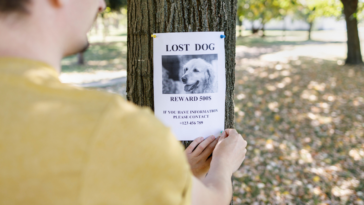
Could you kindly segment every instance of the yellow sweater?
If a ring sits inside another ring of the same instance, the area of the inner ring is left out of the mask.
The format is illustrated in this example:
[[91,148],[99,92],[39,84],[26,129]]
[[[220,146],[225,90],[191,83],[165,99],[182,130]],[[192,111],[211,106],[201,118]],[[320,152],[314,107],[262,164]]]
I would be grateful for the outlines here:
[[0,205],[135,205],[143,204],[164,205],[189,205],[192,183],[192,175],[181,145],[164,125],[156,119],[150,110],[145,108],[139,108],[115,95],[94,91],[81,89],[63,84],[59,81],[57,72],[51,67],[43,63],[29,60],[12,58],[0,58]]

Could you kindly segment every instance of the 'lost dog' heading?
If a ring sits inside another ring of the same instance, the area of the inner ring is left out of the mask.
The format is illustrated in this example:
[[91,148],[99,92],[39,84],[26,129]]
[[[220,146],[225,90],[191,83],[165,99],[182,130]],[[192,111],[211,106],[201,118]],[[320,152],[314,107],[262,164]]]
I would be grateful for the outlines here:
[[[190,48],[190,44],[175,44],[171,45],[166,45],[166,51],[169,52],[184,51],[188,51]],[[200,51],[215,50],[215,44],[213,43],[209,44],[195,44],[194,49],[195,47],[195,51]]]

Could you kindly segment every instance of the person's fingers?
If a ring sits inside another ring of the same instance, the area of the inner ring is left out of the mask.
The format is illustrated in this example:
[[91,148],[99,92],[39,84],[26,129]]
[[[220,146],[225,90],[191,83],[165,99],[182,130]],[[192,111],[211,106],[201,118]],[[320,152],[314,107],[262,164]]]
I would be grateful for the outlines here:
[[212,158],[212,157],[211,157],[207,159],[205,163],[209,166],[208,167],[209,169],[211,164]]
[[217,144],[219,142],[222,137],[220,136],[216,138]]
[[248,143],[247,142],[240,134],[238,134],[236,139],[238,140],[240,145],[238,146],[243,146],[241,147],[246,148]]
[[232,129],[227,129],[222,133],[221,137],[222,137],[221,141],[222,140],[226,138],[228,141],[234,140],[235,141],[237,133],[236,130]]
[[244,147],[247,147],[248,144],[246,140],[244,139],[243,138]]
[[245,159],[247,151],[245,148],[243,151],[243,161]]
[[227,136],[233,136],[236,137],[234,136],[239,135],[237,131],[234,129],[226,129]]
[[237,143],[237,139],[239,139],[234,135],[236,134],[232,134],[231,131],[232,130],[226,130],[226,137],[220,140],[223,141],[227,141],[225,142],[230,144],[231,143],[235,144]]
[[217,144],[218,140],[219,139],[215,139],[212,143],[209,144],[206,148],[201,154],[200,156],[201,156],[203,160],[206,160],[212,153]]
[[226,131],[223,131],[221,135],[219,137],[218,143],[222,142],[221,141],[227,137],[227,135]]
[[200,138],[197,138],[188,146],[186,150],[185,150],[187,154],[191,154],[197,145],[203,141],[203,137],[198,137]]
[[228,129],[227,129],[223,131],[220,137],[220,140],[226,138],[228,135]]
[[192,153],[193,156],[199,156],[205,149],[205,148],[215,140],[215,137],[213,136],[211,136],[207,138],[202,142],[200,143]]

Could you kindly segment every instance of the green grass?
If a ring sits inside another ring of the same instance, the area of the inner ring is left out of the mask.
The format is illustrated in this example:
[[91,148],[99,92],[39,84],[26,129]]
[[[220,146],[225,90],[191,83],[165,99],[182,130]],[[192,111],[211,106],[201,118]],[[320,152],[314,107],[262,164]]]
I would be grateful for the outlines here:
[[242,45],[250,47],[265,46],[272,46],[295,45],[313,44],[336,43],[345,43],[344,38],[345,36],[343,32],[333,32],[329,35],[335,37],[328,39],[326,37],[330,31],[312,31],[312,39],[308,40],[308,31],[285,31],[287,32],[273,30],[269,30],[265,32],[266,36],[264,37],[261,36],[261,33],[257,34],[251,34],[251,32],[244,32],[244,36],[237,37],[237,46]]
[[[126,35],[125,31],[115,32],[106,38],[112,39],[116,38],[117,42],[98,43],[100,42],[92,43],[89,49],[85,54],[85,60],[86,64],[81,66],[77,64],[77,57],[76,55],[68,57],[62,60],[62,72],[88,72],[98,70],[117,70],[126,69],[126,51],[127,53]],[[282,31],[268,30],[265,38],[260,37],[260,35],[252,35],[250,31],[245,30],[243,33],[243,37],[237,37],[237,46],[242,45],[249,47],[279,47],[287,45],[321,44],[330,43],[343,43],[342,38],[346,36],[341,32],[337,32],[333,33],[329,31],[315,31],[312,33],[313,39],[312,41],[307,41],[307,31],[286,31],[284,37]],[[93,35],[89,37],[95,40],[95,36],[99,41],[102,37]],[[331,40],[326,37],[330,33]],[[337,41],[332,41],[332,39],[340,39]]]
[[118,42],[114,43],[99,43],[90,45],[90,48],[86,51],[84,55],[85,61],[85,65],[77,65],[77,55],[72,55],[74,56],[67,57],[62,60],[62,72],[88,72],[98,70],[119,70],[126,69],[126,42]]

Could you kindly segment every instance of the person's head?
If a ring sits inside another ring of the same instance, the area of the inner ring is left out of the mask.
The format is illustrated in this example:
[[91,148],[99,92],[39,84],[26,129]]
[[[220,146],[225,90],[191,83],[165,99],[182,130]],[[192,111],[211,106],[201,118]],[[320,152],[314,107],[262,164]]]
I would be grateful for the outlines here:
[[[106,8],[104,0],[0,0],[0,30],[4,28],[8,28],[8,37],[14,41],[18,40],[21,41],[27,37],[29,41],[33,40],[43,46],[43,44],[50,45],[59,49],[59,54],[65,56],[77,53],[83,50],[88,46],[87,33],[91,27],[98,13]],[[5,39],[7,37],[5,32],[4,37]],[[17,35],[19,39],[14,39]],[[0,34],[0,43],[2,38]]]

